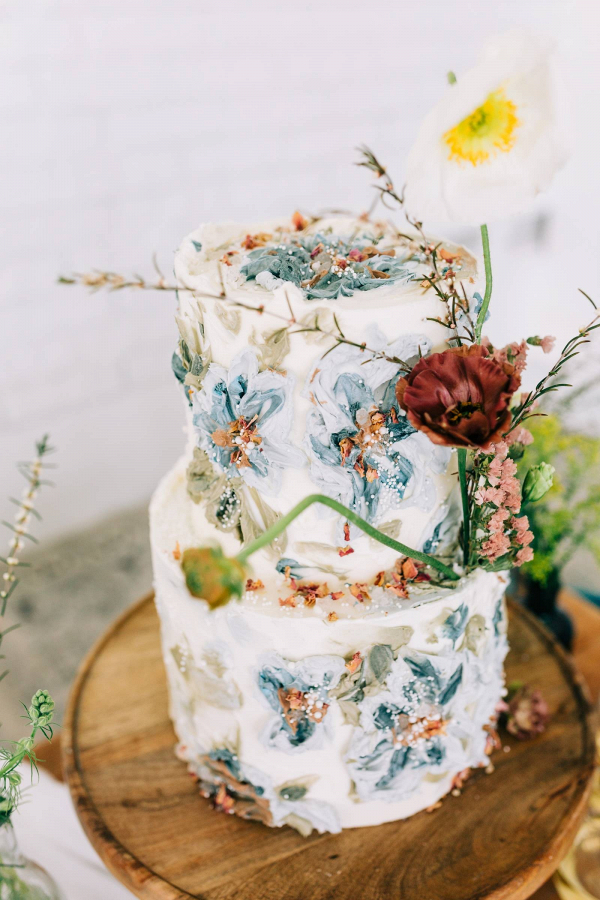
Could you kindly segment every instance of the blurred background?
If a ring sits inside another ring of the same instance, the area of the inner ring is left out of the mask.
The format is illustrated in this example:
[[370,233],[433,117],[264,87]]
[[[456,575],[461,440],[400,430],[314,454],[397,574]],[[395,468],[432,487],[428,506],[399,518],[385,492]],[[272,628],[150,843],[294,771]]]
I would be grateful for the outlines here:
[[[167,274],[180,239],[204,220],[258,218],[331,207],[365,210],[373,199],[368,173],[353,166],[358,143],[369,144],[401,185],[404,161],[423,115],[438,101],[449,69],[458,73],[474,63],[482,40],[516,25],[526,25],[556,41],[570,116],[571,160],[527,215],[490,227],[495,284],[489,335],[499,344],[536,333],[557,335],[559,346],[589,320],[591,309],[577,287],[599,299],[600,124],[596,112],[600,83],[600,6],[593,0],[504,0],[503,4],[433,0],[426,4],[325,0],[321,2],[142,0],[4,0],[0,1],[1,233],[0,505],[6,518],[5,498],[21,489],[13,462],[31,455],[34,439],[49,431],[57,450],[56,488],[41,497],[40,549],[29,557],[36,564],[15,597],[13,617],[27,626],[11,637],[12,673],[3,696],[3,724],[17,720],[16,701],[46,682],[61,704],[82,653],[117,611],[151,587],[145,510],[153,488],[183,449],[181,399],[169,366],[176,339],[173,296],[129,291],[93,294],[57,284],[57,275],[96,268],[151,276],[154,251]],[[592,390],[573,414],[580,429],[600,433],[600,395]],[[568,569],[565,578],[592,594],[600,592],[600,581],[589,556]],[[576,378],[600,375],[597,347],[577,364]],[[477,230],[444,229],[444,233],[479,250]],[[532,352],[529,383],[543,374],[550,358]]]

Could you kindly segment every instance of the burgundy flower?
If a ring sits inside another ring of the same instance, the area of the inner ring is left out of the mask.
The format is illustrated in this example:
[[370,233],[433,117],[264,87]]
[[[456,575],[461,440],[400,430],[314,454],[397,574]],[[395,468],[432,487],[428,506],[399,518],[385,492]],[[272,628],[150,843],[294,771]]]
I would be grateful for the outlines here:
[[503,433],[508,430],[511,420],[509,404],[512,395],[520,385],[520,378],[511,364],[498,362],[489,356],[489,351],[481,345],[463,346],[421,358],[407,377],[399,380],[396,389],[396,396],[413,427],[426,433],[432,442],[447,446],[487,448],[502,439]]

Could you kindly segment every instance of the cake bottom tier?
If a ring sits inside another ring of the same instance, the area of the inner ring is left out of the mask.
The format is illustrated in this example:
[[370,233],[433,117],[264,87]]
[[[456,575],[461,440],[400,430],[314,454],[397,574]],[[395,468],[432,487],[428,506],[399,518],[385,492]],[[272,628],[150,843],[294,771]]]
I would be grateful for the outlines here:
[[507,650],[503,576],[478,570],[462,580],[454,590],[439,591],[413,605],[403,600],[393,612],[374,612],[330,622],[307,610],[289,615],[241,602],[211,611],[204,602],[190,596],[172,553],[158,545],[153,527],[153,552],[156,598],[170,698],[170,712],[178,739],[177,752],[219,809],[274,826],[289,824],[303,833],[372,825],[403,818],[433,805],[465,777],[466,770],[487,765],[500,700],[504,692],[503,663]]

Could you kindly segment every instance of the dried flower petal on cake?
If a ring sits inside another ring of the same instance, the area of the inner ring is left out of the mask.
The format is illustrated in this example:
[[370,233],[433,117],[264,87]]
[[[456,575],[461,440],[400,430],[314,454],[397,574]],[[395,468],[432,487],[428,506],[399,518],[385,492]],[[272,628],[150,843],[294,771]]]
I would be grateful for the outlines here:
[[397,382],[396,395],[400,406],[406,411],[408,420],[414,428],[423,431],[434,443],[447,446],[488,448],[508,431],[511,422],[510,399],[519,386],[520,380],[514,365],[507,362],[501,363],[491,358],[487,349],[480,345],[462,345],[421,359],[407,376]]
[[538,193],[546,188],[567,157],[559,119],[551,48],[545,41],[525,30],[516,29],[495,38],[484,46],[479,63],[447,87],[443,99],[425,118],[408,158],[404,199],[408,213],[419,220],[449,220],[465,224],[478,225],[521,211],[529,205]]
[[237,755],[223,748],[205,755],[200,760],[201,769],[208,771],[206,777],[200,777],[200,789],[204,797],[212,799],[216,810],[240,816],[241,818],[259,821],[267,825],[274,825],[269,802],[264,795],[264,789],[244,779]]
[[199,443],[218,470],[231,477],[240,476],[250,485],[267,493],[276,493],[279,488],[283,469],[289,467],[302,467],[305,463],[304,454],[290,444],[288,439],[293,417],[292,394],[294,380],[279,373],[267,370],[259,373],[257,355],[251,350],[243,350],[233,361],[228,371],[221,366],[211,363],[200,390],[195,393],[193,403],[193,423]]

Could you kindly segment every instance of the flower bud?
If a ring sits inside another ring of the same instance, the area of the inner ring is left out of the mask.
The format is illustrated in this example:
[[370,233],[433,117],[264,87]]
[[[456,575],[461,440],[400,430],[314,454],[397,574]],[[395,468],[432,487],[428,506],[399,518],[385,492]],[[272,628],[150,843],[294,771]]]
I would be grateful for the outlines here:
[[42,727],[46,726],[51,722],[54,709],[54,702],[50,694],[45,690],[38,690],[32,698],[30,707],[28,711],[32,721]]
[[220,547],[201,547],[185,549],[182,558],[181,565],[185,576],[187,588],[192,596],[204,600],[212,609],[227,604],[232,597],[241,598],[246,578],[246,572],[243,565],[236,558],[229,558],[224,555]]
[[530,468],[523,483],[522,494],[524,501],[535,502],[539,500],[549,491],[552,486],[555,469],[552,465],[544,462]]

